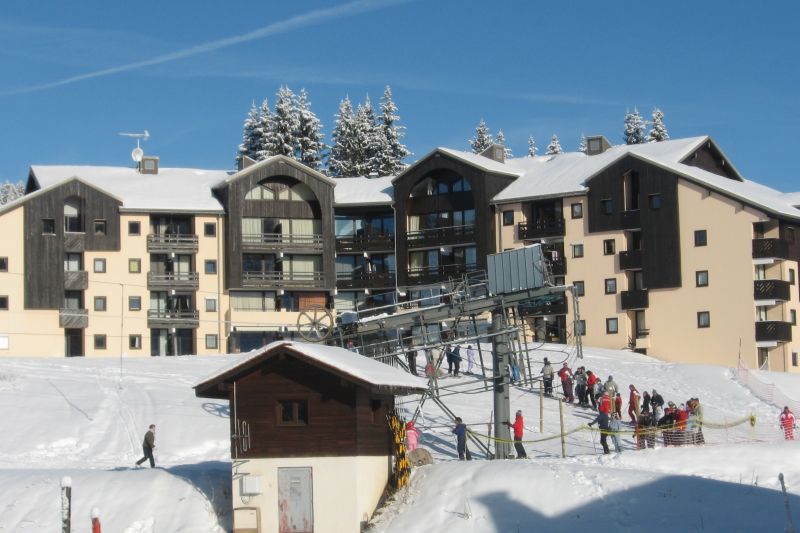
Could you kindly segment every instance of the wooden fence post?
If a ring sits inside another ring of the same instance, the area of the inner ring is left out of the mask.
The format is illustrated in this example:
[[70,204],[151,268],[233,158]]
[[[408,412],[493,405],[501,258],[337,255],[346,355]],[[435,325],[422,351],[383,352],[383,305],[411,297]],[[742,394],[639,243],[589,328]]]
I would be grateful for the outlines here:
[[562,458],[566,458],[565,439],[564,431],[563,408],[563,401],[559,401],[559,406],[560,428],[560,434],[562,453]]
[[61,490],[62,522],[62,533],[71,533],[71,489],[72,481],[70,477],[64,476],[61,480]]

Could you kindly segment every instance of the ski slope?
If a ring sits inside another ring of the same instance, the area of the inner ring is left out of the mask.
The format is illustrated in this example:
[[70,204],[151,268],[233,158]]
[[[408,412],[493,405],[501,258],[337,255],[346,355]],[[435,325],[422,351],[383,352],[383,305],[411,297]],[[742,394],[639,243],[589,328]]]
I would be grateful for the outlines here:
[[[417,425],[422,432],[421,445],[432,452],[436,464],[414,470],[411,483],[374,521],[374,531],[414,533],[458,528],[461,532],[574,531],[576,527],[599,527],[606,531],[776,531],[785,529],[786,513],[776,474],[785,473],[792,508],[800,522],[800,445],[783,442],[777,423],[778,410],[735,381],[732,368],[669,364],[628,352],[586,348],[582,364],[606,379],[610,373],[623,390],[631,382],[641,390],[656,388],[666,399],[680,403],[695,395],[701,399],[707,420],[723,423],[755,413],[758,425],[705,430],[706,446],[633,451],[633,438],[624,437],[624,453],[598,456],[597,434],[583,430],[566,437],[567,458],[562,459],[559,438],[526,445],[530,460],[457,462],[450,421],[433,402],[427,402]],[[121,359],[3,359],[0,368],[0,403],[4,411],[4,431],[0,432],[0,532],[52,531],[60,528],[60,479],[67,474],[73,479],[73,531],[88,530],[90,508],[99,507],[103,530],[125,533],[177,532],[223,532],[231,530],[229,416],[227,403],[195,398],[192,385],[242,356]],[[477,433],[485,434],[492,415],[492,395],[474,374],[441,379],[442,400]],[[546,398],[543,403],[543,432],[539,432],[539,392],[513,387],[511,394],[511,410],[522,409],[526,419],[526,441],[559,435],[558,402]],[[149,423],[157,424],[155,453],[158,469],[133,468],[141,453],[141,441]],[[564,406],[565,429],[577,428],[592,418],[592,412],[575,406]],[[785,375],[769,380],[791,397],[798,396],[799,377]],[[544,354],[556,363],[575,354],[554,351],[532,355],[532,367],[538,372]],[[417,405],[414,398],[400,399],[400,408],[410,414]]]

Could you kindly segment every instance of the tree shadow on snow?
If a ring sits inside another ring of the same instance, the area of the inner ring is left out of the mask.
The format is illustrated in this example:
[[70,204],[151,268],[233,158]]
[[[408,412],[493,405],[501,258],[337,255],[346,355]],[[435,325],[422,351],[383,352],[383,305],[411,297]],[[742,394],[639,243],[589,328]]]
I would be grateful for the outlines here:
[[219,525],[227,531],[232,530],[232,497],[231,493],[232,481],[231,463],[221,461],[207,461],[199,463],[172,466],[164,469],[168,473],[181,478],[193,485],[196,490],[204,495],[218,519]]

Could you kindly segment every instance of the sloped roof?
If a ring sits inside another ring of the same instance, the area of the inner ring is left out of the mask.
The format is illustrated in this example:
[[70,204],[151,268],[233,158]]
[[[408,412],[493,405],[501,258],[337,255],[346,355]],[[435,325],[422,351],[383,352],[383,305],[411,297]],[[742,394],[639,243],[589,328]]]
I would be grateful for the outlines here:
[[216,184],[221,186],[227,183],[234,181],[246,176],[263,167],[282,162],[294,167],[301,171],[312,175],[318,179],[330,185],[336,186],[334,179],[312,168],[306,166],[302,163],[291,157],[283,155],[275,155],[259,161],[243,169],[233,172],[229,172],[223,183]]
[[391,180],[393,182],[412,170],[419,164],[438,153],[444,154],[491,173],[516,177],[520,176],[521,172],[504,164],[487,157],[469,152],[461,151],[442,147],[438,147],[433,150],[409,166]]
[[405,394],[422,392],[428,388],[426,380],[367,357],[336,346],[288,341],[276,341],[249,353],[242,359],[222,369],[195,386],[195,392],[198,397],[214,397],[218,385],[244,373],[275,354],[286,351],[301,359],[369,388],[389,394]]
[[393,176],[387,176],[372,178],[363,177],[343,178],[335,178],[336,186],[334,190],[335,202],[336,206],[384,205],[391,205],[393,198],[393,186],[392,184]]
[[177,168],[159,168],[158,174],[141,174],[134,168],[99,166],[62,166],[36,165],[31,167],[31,174],[42,189],[55,185],[70,178],[75,177],[116,197],[122,202],[121,211],[159,211],[172,212],[181,211],[223,213],[223,208],[211,192],[212,187],[229,176],[229,172],[223,171]]

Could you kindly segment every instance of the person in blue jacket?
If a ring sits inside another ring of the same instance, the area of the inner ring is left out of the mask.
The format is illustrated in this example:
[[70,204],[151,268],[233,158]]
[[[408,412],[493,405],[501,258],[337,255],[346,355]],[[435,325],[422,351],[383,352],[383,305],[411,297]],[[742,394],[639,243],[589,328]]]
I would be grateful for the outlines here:
[[467,428],[460,417],[456,417],[455,420],[456,426],[452,429],[452,433],[456,435],[457,439],[457,447],[459,458],[459,460],[471,460],[471,456],[467,448],[466,442],[467,432]]
[[601,433],[600,440],[603,450],[604,455],[610,453],[608,445],[607,440],[609,429],[609,416],[606,412],[600,411],[593,421],[588,424],[590,427],[597,423]]

